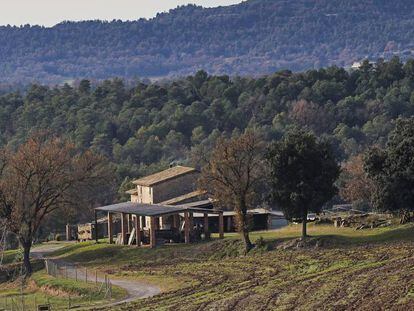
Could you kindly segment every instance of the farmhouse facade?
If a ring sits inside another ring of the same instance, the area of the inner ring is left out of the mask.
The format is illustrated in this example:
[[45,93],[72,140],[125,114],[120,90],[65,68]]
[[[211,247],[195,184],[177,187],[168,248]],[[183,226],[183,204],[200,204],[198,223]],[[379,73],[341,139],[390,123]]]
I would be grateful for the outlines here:
[[[175,166],[162,171],[133,181],[134,188],[127,191],[131,201],[102,207],[95,209],[95,223],[98,224],[97,213],[107,212],[107,229],[95,235],[96,239],[103,234],[108,235],[111,244],[115,233],[117,243],[126,244],[136,244],[149,243],[153,248],[157,243],[180,242],[189,242],[208,238],[211,232],[217,232],[221,238],[224,231],[235,231],[235,212],[231,210],[217,210],[206,192],[198,190],[197,183],[199,172],[194,168],[182,166]],[[265,209],[256,209],[249,211],[253,230],[264,230],[270,228],[270,223],[274,213]],[[120,220],[120,232],[115,232],[115,216]]]
[[175,166],[161,172],[138,179],[132,182],[137,187],[127,192],[131,194],[131,202],[154,204],[162,203],[193,192],[196,190],[196,184],[199,172],[193,168],[181,166]]

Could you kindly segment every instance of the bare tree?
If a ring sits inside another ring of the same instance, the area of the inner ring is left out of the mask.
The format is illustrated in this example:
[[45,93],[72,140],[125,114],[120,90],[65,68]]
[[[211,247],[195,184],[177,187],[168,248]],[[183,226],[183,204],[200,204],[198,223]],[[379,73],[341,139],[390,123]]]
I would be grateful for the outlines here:
[[95,193],[102,183],[107,183],[111,177],[111,173],[102,157],[96,155],[89,151],[79,153],[72,143],[56,138],[49,139],[42,134],[31,138],[15,151],[8,148],[1,150],[0,181],[0,217],[8,220],[8,230],[16,234],[24,251],[24,264],[27,276],[32,273],[32,269],[29,256],[34,236],[46,217],[59,209],[71,208],[83,206],[83,202],[89,201],[90,195]]
[[224,209],[230,209],[236,211],[237,215],[237,227],[242,237],[246,252],[247,252],[253,247],[249,237],[249,224],[247,211],[254,207],[260,195],[259,186],[263,181],[265,174],[263,157],[264,149],[264,144],[255,133],[247,132],[239,136],[229,139],[223,137],[219,138],[207,164],[202,168],[201,175],[199,182],[201,188],[208,191],[219,205]]
[[348,201],[353,203],[358,202],[363,202],[371,205],[373,193],[375,192],[375,185],[373,181],[369,178],[367,174],[364,170],[364,159],[363,154],[359,154],[350,158],[343,166],[342,175],[342,185],[339,190],[339,193],[342,198]]

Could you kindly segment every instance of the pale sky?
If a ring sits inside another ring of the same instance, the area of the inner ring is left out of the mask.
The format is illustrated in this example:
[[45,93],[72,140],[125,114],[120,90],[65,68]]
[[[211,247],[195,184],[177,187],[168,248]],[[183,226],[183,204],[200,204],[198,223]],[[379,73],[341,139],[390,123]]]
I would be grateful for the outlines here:
[[26,24],[52,26],[62,21],[67,20],[75,21],[96,19],[107,20],[119,19],[124,20],[134,20],[143,17],[147,18],[154,17],[157,12],[163,12],[181,5],[192,3],[208,7],[213,7],[223,5],[229,5],[242,2],[241,0],[194,0],[190,1],[180,0],[0,0],[0,25],[22,25]]

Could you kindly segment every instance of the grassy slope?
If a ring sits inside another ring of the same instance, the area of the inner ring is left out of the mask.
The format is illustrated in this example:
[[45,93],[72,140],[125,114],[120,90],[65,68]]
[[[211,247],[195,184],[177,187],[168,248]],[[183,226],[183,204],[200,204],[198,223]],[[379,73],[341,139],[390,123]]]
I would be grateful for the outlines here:
[[147,309],[167,310],[171,309],[190,310],[216,309],[225,310],[291,310],[295,309],[312,310],[320,309],[337,310],[350,308],[383,309],[406,309],[414,303],[414,227],[410,225],[396,227],[357,231],[353,229],[345,228],[338,229],[326,226],[310,226],[309,233],[314,236],[320,236],[324,246],[315,248],[279,250],[276,245],[299,235],[300,226],[292,226],[277,231],[256,233],[252,234],[252,241],[262,236],[267,243],[245,256],[239,253],[240,245],[236,235],[229,235],[226,240],[190,245],[166,246],[153,250],[102,244],[85,243],[69,246],[55,254],[71,260],[99,268],[114,275],[142,279],[157,283],[162,281],[168,291],[158,296],[119,308],[124,310]]
[[[70,303],[71,306],[94,306],[108,303],[108,299],[105,299],[105,293],[102,291],[99,292],[99,286],[92,283],[88,283],[61,278],[55,278],[46,274],[43,269],[34,273],[28,282],[24,290],[24,296],[23,300],[27,310],[28,309],[34,308],[35,304],[51,304],[54,309],[61,310],[66,309]],[[20,280],[13,283],[3,283],[0,292],[0,308],[9,306],[13,300],[15,305],[21,307],[22,300],[20,293]],[[126,292],[124,290],[114,286],[112,294],[113,302],[126,296]]]
[[[23,300],[27,309],[34,308],[34,304],[46,304],[50,303],[55,309],[66,309],[70,300],[71,306],[95,306],[101,304],[106,304],[110,301],[104,297],[105,293],[99,290],[101,284],[88,283],[61,278],[55,278],[46,274],[45,270],[39,265],[40,271],[36,271],[27,282],[24,291],[24,296]],[[0,288],[0,309],[6,307],[6,304],[10,309],[10,305],[14,300],[15,308],[21,308],[22,300],[20,290],[20,280],[13,282],[1,283]],[[3,253],[3,265],[19,262],[21,258],[21,254],[20,250],[11,250]],[[126,291],[113,285],[112,292],[112,300],[115,301],[121,299],[127,295]]]
[[[3,265],[9,264],[17,260],[20,260],[21,256],[21,252],[18,250],[7,250],[9,251],[4,251],[3,256],[2,264],[5,264]],[[0,255],[1,257],[1,253]]]

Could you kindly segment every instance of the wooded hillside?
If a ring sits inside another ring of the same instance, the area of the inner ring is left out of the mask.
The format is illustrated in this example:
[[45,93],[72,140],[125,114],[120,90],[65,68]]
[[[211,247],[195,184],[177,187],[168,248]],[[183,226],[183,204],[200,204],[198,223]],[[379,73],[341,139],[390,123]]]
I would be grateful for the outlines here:
[[92,21],[76,23],[67,22],[48,28],[36,26],[10,27],[0,27],[0,82],[9,83],[38,81],[44,83],[59,83],[78,78],[103,79],[118,76],[123,78],[181,76],[203,69],[213,74],[246,75],[266,74],[283,69],[298,71],[330,65],[348,66],[364,58],[375,60],[379,57],[387,58],[396,55],[405,58],[413,54],[414,42],[414,2],[410,0],[382,1],[334,0],[299,0],[295,1],[277,0],[250,0],[234,6],[205,9],[195,6],[186,6],[158,15],[155,19],[126,22],[117,21],[109,22]]
[[86,79],[74,88],[68,85],[56,88],[33,84],[25,93],[13,92],[0,96],[0,144],[19,145],[33,131],[46,129],[55,134],[72,138],[80,149],[91,148],[106,156],[116,165],[119,183],[167,167],[173,161],[189,165],[190,152],[202,147],[209,151],[221,133],[239,133],[248,127],[255,127],[267,141],[280,138],[293,125],[302,126],[327,139],[333,144],[339,159],[344,160],[360,153],[373,144],[384,145],[397,117],[414,115],[414,60],[403,64],[396,58],[389,62],[379,62],[375,66],[365,63],[360,70],[349,72],[337,67],[331,67],[299,73],[284,71],[260,78],[237,78],[231,79],[227,76],[212,76],[203,71],[176,81],[162,84],[149,84],[139,83],[131,87],[125,86],[122,80],[109,80],[92,87]]

